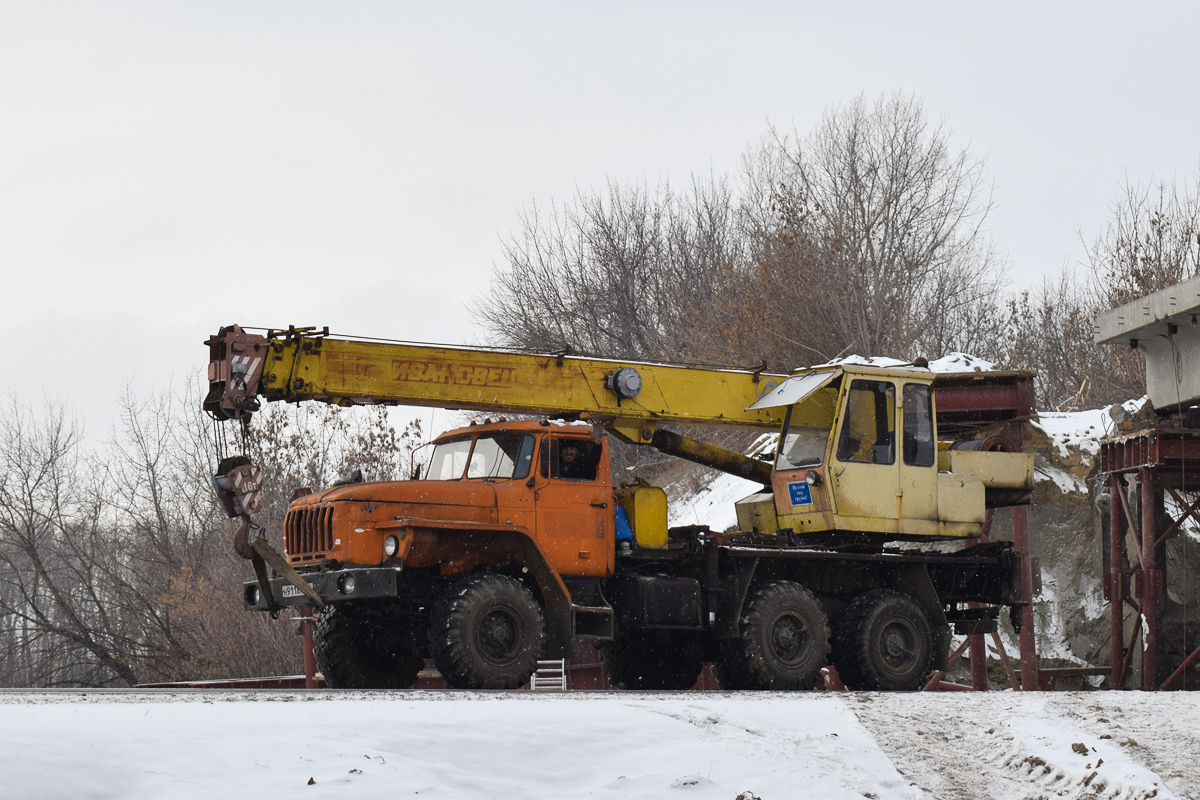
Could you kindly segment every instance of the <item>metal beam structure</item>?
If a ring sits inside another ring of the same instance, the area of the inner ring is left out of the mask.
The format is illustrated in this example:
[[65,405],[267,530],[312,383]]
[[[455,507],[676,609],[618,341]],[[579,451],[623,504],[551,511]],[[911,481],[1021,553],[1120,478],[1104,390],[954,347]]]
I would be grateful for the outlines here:
[[[1111,657],[1111,687],[1125,689],[1139,643],[1141,647],[1141,690],[1154,691],[1171,688],[1186,671],[1199,675],[1200,646],[1187,653],[1187,641],[1177,642],[1163,629],[1160,602],[1167,595],[1164,577],[1165,544],[1189,518],[1200,524],[1200,500],[1189,502],[1186,497],[1190,475],[1200,477],[1200,430],[1172,429],[1151,429],[1121,436],[1101,443],[1100,462],[1102,472],[1107,474],[1109,496],[1108,570],[1103,591],[1110,605]],[[1158,512],[1165,512],[1164,498],[1169,495],[1182,512],[1159,532]],[[1161,678],[1159,657],[1173,653],[1182,660],[1169,676]],[[1134,612],[1134,625],[1126,626],[1126,608]]]
[[[936,376],[934,386],[939,430],[940,434],[994,433],[1004,440],[1013,451],[1024,449],[1024,425],[1035,417],[1034,373],[1027,371],[981,371],[968,373],[953,373]],[[991,646],[1004,666],[1009,685],[1016,690],[1037,690],[1042,687],[1037,660],[1033,607],[1036,561],[1032,556],[1029,537],[1027,505],[1011,507],[1014,550],[1021,555],[1022,624],[1019,635],[1019,674],[1014,669],[998,634],[991,634]],[[944,673],[936,673],[924,690],[985,690],[989,688],[986,669],[987,634],[973,634],[951,657],[949,666],[953,667],[969,649],[972,669],[972,686],[943,682]],[[979,540],[969,540],[964,546],[987,541],[992,518],[991,514]]]

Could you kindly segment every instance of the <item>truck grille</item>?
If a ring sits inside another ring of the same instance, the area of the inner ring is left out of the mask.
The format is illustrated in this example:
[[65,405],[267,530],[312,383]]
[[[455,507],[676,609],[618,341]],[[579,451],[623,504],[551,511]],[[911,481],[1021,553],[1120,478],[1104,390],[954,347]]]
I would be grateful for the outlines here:
[[311,506],[298,509],[289,510],[285,519],[284,529],[287,552],[291,558],[305,561],[321,559],[333,545],[332,526],[333,507],[327,506]]

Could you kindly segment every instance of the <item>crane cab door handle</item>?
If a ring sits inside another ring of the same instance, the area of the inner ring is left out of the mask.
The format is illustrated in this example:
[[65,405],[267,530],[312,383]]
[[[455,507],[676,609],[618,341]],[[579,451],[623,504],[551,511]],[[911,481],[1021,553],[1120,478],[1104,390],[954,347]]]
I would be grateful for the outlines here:
[[608,507],[608,502],[593,502],[589,504],[591,507],[604,509]]

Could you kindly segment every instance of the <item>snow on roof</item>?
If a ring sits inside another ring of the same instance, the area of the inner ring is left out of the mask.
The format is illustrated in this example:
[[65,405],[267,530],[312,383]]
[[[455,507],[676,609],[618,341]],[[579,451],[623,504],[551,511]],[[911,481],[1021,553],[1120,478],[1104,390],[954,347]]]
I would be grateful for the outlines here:
[[978,371],[990,371],[996,368],[994,363],[966,353],[954,352],[929,362],[929,368],[932,372],[943,373],[950,373]]
[[[967,353],[954,352],[928,362],[929,371],[937,373],[946,373],[990,371],[996,368],[994,363]],[[883,356],[865,357],[855,354],[814,366],[813,370],[822,367],[851,365],[880,367],[884,368],[905,367],[920,368],[912,366],[912,362]]]

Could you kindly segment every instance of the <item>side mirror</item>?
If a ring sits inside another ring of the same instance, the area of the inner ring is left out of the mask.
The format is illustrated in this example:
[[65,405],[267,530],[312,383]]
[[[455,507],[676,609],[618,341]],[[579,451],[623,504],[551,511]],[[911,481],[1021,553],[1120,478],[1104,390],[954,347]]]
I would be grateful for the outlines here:
[[531,474],[525,484],[527,488],[534,488],[536,484],[536,475]]

